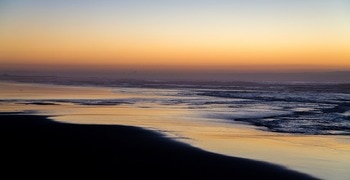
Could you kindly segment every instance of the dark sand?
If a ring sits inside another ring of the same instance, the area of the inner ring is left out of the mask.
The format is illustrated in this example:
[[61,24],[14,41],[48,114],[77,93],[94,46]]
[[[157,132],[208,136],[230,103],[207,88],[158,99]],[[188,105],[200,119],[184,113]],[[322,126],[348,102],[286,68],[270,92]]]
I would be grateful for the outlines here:
[[282,167],[261,162],[211,153],[166,138],[157,133],[134,127],[110,125],[82,125],[54,122],[43,116],[12,114],[0,114],[1,176],[10,175],[12,179],[16,177],[37,178],[45,178],[50,179],[59,177],[64,178],[101,178],[128,179],[132,178],[153,179],[182,179],[186,178],[207,179],[315,179],[307,175],[286,169]]

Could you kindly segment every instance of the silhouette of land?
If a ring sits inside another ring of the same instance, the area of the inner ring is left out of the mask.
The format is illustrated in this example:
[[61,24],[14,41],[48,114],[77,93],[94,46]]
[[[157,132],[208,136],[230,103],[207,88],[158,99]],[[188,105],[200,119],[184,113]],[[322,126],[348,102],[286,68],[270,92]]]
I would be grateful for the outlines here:
[[1,160],[2,166],[2,175],[9,175],[13,178],[20,177],[50,178],[55,177],[101,178],[105,177],[118,178],[160,178],[164,179],[171,178],[221,179],[314,179],[313,177],[297,172],[289,170],[283,167],[262,162],[212,153],[166,138],[155,132],[135,127],[112,125],[84,125],[55,122],[43,116],[31,115],[24,115],[13,113],[2,113],[0,123]]

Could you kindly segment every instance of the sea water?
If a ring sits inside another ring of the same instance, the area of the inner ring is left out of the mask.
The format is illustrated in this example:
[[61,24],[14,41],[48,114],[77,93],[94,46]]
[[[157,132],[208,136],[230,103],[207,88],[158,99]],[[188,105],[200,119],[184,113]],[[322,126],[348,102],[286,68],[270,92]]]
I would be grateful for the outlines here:
[[350,86],[342,84],[291,84],[251,83],[232,83],[208,85],[203,84],[159,83],[136,85],[115,84],[106,86],[53,85],[45,84],[11,83],[4,82],[0,84],[0,112],[20,112],[26,114],[36,114],[49,116],[54,120],[63,122],[87,124],[115,124],[136,126],[160,132],[169,137],[209,151],[227,155],[259,160],[277,164],[324,179],[350,179],[350,112]]

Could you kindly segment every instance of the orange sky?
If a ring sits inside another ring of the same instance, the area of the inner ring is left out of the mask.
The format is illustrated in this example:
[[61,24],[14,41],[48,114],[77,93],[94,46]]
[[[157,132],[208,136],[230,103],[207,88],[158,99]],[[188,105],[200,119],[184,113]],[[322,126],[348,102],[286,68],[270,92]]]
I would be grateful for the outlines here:
[[243,5],[238,2],[213,6],[209,1],[204,5],[198,7],[198,3],[186,4],[178,4],[166,3],[149,5],[145,7],[135,4],[107,4],[103,1],[98,7],[87,5],[82,7],[70,4],[44,3],[40,1],[33,4],[26,4],[22,1],[4,6],[5,11],[0,19],[0,64],[11,64],[19,66],[29,64],[62,65],[149,66],[226,67],[255,67],[259,66],[269,69],[292,66],[299,67],[306,67],[350,69],[350,14],[347,8],[350,7],[346,1],[335,1],[330,5],[310,0],[305,3],[301,2],[285,4],[277,3],[271,7],[260,3]]

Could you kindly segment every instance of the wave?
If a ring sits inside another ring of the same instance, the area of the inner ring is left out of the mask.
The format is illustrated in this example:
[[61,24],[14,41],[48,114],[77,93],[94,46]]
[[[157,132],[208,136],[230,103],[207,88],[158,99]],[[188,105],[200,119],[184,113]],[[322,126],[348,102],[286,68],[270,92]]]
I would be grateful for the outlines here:
[[65,103],[71,103],[75,105],[98,106],[137,105],[141,103],[145,103],[150,104],[149,108],[152,108],[152,104],[159,105],[169,108],[177,108],[196,113],[205,118],[220,119],[224,119],[231,123],[247,123],[255,126],[263,130],[285,133],[292,133],[322,135],[350,135],[350,92],[338,85],[318,85],[312,84],[308,85],[254,84],[229,84],[228,86],[200,85],[189,86],[178,84],[177,86],[169,87],[148,87],[150,85],[134,87],[113,87],[113,92],[118,93],[128,93],[138,95],[142,94],[142,97],[113,99],[44,99],[40,100],[34,99],[10,99],[0,100],[1,105],[8,103],[29,104],[47,106],[55,106]]

